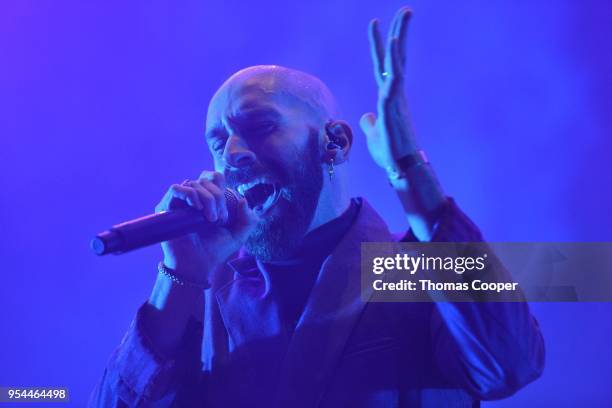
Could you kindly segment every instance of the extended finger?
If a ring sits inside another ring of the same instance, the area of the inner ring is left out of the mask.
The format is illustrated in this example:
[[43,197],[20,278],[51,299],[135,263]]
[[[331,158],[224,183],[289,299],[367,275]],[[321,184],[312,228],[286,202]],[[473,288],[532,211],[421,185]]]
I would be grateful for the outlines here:
[[395,76],[394,68],[396,65],[393,60],[394,60],[394,56],[392,51],[393,47],[393,43],[397,41],[397,39],[391,39],[391,41],[389,42],[387,51],[385,55],[385,59],[384,63],[385,67],[385,71],[388,73],[389,79],[390,79]]
[[369,36],[370,47],[374,68],[376,81],[379,85],[384,79],[383,73],[384,71],[384,49],[380,33],[379,26],[379,22],[377,19],[373,19],[370,23],[368,32]]
[[404,6],[398,10],[394,17],[391,30],[390,29],[390,34],[391,38],[397,37],[399,38],[407,22],[410,18],[412,11],[409,7]]
[[393,73],[394,78],[401,78],[403,75],[404,65],[403,58],[400,51],[400,44],[399,39],[395,38],[391,44],[390,56],[391,56],[390,60],[391,70]]
[[391,46],[393,39],[397,37],[396,33],[399,32],[399,26],[401,22],[403,13],[403,8],[400,8],[395,14],[391,23],[390,28],[388,31],[386,46],[385,55],[386,58],[391,51]]
[[390,44],[391,40],[397,36],[398,30],[402,17],[405,7],[401,7],[395,14],[391,23],[387,38],[387,43]]
[[403,60],[405,59],[405,55],[406,51],[405,48],[406,38],[406,34],[408,30],[409,23],[412,16],[412,10],[407,7],[403,7],[400,11],[400,15],[396,27],[394,27],[394,32],[393,36],[399,39],[399,46],[400,54]]

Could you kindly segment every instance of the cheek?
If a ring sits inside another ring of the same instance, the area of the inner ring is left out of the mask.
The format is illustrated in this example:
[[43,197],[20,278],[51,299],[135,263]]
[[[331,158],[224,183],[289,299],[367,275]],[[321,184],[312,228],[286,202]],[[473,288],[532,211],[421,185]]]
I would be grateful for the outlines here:
[[317,133],[313,134],[310,130],[303,126],[287,127],[270,135],[266,138],[265,142],[260,145],[261,150],[261,154],[272,159],[283,162],[287,161],[292,162],[301,158],[312,150],[311,145],[311,137],[318,138]]
[[291,143],[274,143],[270,141],[260,145],[260,152],[257,157],[259,163],[265,172],[270,172],[282,183],[292,183],[295,171],[302,159],[296,150],[296,146]]
[[254,150],[258,159],[263,163],[268,163],[287,164],[292,162],[295,158],[296,147],[293,140],[284,133],[277,133],[269,135],[265,140],[258,143],[254,146]]

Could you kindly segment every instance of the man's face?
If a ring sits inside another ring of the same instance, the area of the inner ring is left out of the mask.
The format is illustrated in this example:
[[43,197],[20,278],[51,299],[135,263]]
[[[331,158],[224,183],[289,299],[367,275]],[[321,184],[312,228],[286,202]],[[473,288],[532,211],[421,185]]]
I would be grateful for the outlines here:
[[257,227],[246,243],[247,250],[259,259],[265,261],[289,258],[301,241],[311,222],[316,209],[323,182],[323,178],[320,155],[318,130],[321,126],[312,112],[289,93],[281,90],[270,91],[268,84],[255,80],[233,87],[228,87],[216,95],[209,108],[206,134],[208,146],[214,157],[215,169],[225,175],[228,187],[233,189],[246,198],[250,206],[261,218]]

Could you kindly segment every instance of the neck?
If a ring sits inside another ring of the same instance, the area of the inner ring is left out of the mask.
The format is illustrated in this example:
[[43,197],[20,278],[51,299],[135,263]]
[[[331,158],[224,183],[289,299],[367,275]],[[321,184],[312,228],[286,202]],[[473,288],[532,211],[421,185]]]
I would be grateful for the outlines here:
[[316,210],[308,230],[309,232],[330,221],[342,215],[348,208],[350,204],[350,198],[346,190],[345,185],[341,179],[341,173],[333,177],[331,181],[329,179],[326,175],[318,202]]

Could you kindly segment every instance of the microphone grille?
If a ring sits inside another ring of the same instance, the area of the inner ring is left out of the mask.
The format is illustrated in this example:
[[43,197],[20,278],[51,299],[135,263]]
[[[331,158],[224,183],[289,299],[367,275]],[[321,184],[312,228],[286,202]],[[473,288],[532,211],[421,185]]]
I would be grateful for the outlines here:
[[224,194],[226,201],[228,211],[229,219],[231,220],[235,215],[238,205],[239,197],[238,193],[231,189],[227,188],[226,188],[224,192]]

